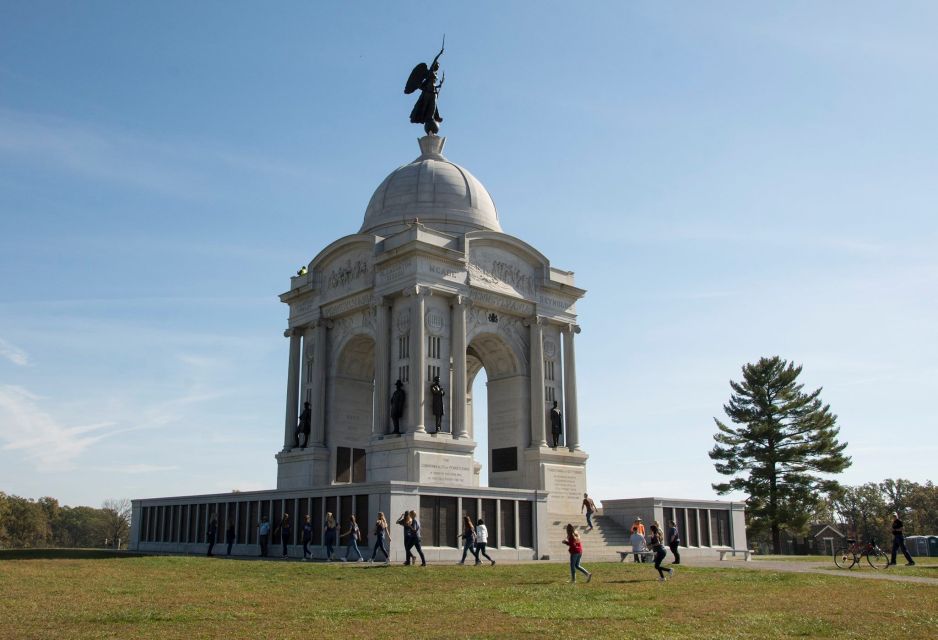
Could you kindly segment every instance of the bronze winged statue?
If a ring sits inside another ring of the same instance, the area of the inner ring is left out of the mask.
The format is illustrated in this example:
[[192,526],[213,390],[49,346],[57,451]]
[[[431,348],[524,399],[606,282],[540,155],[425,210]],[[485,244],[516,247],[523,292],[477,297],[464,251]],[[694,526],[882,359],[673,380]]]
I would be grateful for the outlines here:
[[424,124],[424,129],[427,134],[437,134],[439,130],[439,125],[443,120],[439,113],[437,103],[440,90],[445,80],[445,72],[437,85],[437,73],[440,67],[439,60],[445,49],[445,37],[440,51],[429,66],[425,63],[421,63],[414,67],[405,85],[404,93],[409,95],[420,89],[420,94],[410,116],[410,123]]

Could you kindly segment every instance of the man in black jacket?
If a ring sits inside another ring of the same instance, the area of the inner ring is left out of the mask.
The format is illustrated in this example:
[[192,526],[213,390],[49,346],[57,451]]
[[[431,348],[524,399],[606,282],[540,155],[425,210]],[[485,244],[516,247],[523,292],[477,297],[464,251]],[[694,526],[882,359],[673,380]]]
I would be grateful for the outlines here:
[[894,514],[894,520],[892,524],[893,542],[890,566],[896,565],[897,550],[901,549],[907,561],[907,566],[914,566],[915,563],[908,551],[904,542],[903,523],[899,517],[898,511]]

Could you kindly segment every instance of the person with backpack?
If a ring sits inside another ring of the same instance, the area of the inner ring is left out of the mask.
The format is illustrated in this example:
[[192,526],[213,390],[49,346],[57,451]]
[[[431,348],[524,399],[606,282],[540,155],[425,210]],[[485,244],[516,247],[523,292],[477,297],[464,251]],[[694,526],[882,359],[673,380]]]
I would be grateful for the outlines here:
[[463,554],[459,564],[465,564],[466,557],[468,553],[472,553],[474,557],[477,556],[475,549],[476,541],[476,531],[469,516],[464,516],[464,530],[461,536],[463,540]]
[[373,549],[373,553],[370,562],[374,562],[379,548],[385,556],[385,565],[390,563],[389,553],[390,537],[389,525],[383,512],[379,512],[375,525],[375,529],[376,541]]
[[[654,560],[654,566],[659,574],[659,581],[664,583],[665,579],[665,569],[661,568],[661,563],[666,555],[664,540],[664,536],[657,521],[654,521],[650,528],[649,545],[655,553]],[[667,568],[668,577],[673,576],[674,572],[673,568]]]
[[579,534],[572,523],[566,524],[566,530],[567,538],[562,542],[567,545],[570,556],[570,563],[571,583],[576,583],[576,572],[579,571],[587,576],[586,581],[591,582],[592,574],[580,564],[583,552],[582,543]]
[[485,556],[485,558],[489,560],[493,567],[497,562],[489,556],[486,551],[487,541],[487,529],[482,518],[478,518],[475,530],[476,537],[475,546],[475,551],[476,565],[480,565],[481,561],[480,556]]
[[348,537],[346,557],[341,560],[344,562],[348,561],[350,555],[352,554],[353,550],[358,557],[358,562],[363,561],[363,557],[358,547],[358,542],[360,538],[360,530],[354,515],[349,515],[349,529],[339,537]]

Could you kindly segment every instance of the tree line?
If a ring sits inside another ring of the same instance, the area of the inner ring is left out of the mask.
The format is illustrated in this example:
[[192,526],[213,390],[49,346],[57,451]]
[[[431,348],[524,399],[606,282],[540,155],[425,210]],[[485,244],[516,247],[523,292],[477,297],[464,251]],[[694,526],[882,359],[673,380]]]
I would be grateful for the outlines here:
[[126,548],[130,530],[131,502],[127,499],[111,499],[104,501],[101,508],[82,506],[72,507],[60,505],[56,498],[44,497],[34,500],[0,492],[0,548],[33,548],[56,547],[83,548]]
[[842,524],[845,529],[844,533],[860,540],[874,539],[881,544],[891,540],[892,513],[899,513],[904,525],[904,535],[938,535],[938,487],[929,480],[922,484],[899,478],[867,483],[862,485],[841,487],[819,500],[815,513],[818,520],[825,519]]

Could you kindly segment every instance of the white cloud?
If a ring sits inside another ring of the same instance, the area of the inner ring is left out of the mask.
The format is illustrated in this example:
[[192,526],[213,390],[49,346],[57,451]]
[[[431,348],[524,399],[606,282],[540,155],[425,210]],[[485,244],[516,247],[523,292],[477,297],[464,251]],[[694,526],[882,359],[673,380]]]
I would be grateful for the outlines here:
[[20,366],[25,366],[29,365],[29,356],[25,351],[1,338],[0,339],[0,357],[5,358],[14,364]]
[[42,398],[19,386],[0,385],[0,440],[4,440],[3,450],[22,450],[30,459],[35,460],[40,471],[59,471],[73,467],[73,461],[93,444],[115,433],[113,421],[70,427],[60,424],[53,416],[40,408]]

